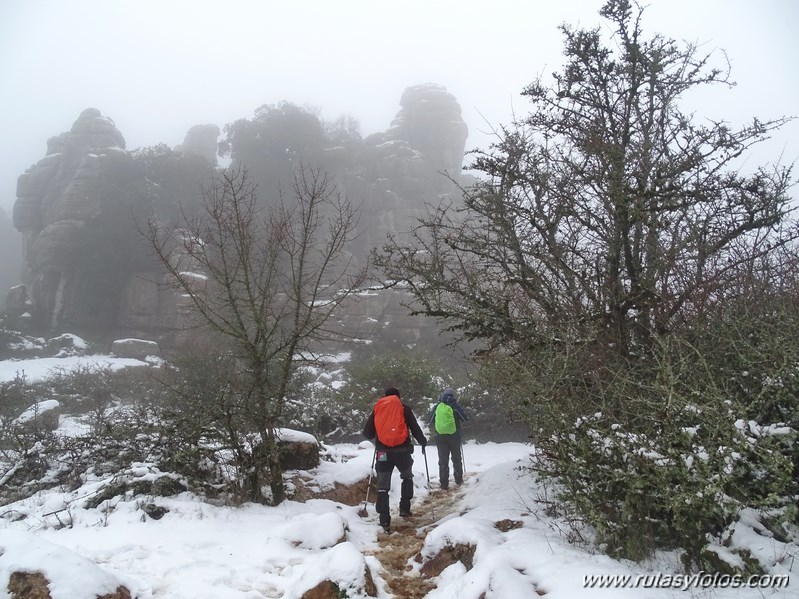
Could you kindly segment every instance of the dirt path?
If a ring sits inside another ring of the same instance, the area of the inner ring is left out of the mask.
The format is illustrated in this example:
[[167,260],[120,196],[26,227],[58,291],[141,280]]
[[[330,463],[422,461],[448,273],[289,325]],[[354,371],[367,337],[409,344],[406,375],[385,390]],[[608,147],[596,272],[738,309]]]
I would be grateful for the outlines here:
[[441,519],[450,514],[464,494],[463,488],[453,485],[446,491],[435,489],[421,501],[415,501],[412,507],[414,517],[406,519],[392,514],[391,532],[387,534],[381,531],[378,535],[378,549],[369,553],[378,559],[382,566],[381,577],[387,584],[387,589],[396,599],[421,599],[435,588],[435,584],[413,572],[409,561],[419,554],[428,532],[434,528]]

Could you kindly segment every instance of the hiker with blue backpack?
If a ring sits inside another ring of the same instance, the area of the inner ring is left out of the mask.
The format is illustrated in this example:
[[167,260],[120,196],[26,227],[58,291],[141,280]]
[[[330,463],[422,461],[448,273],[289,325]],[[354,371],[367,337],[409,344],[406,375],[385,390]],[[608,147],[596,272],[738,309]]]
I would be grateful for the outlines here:
[[428,441],[410,407],[401,402],[399,391],[395,388],[387,388],[384,395],[376,404],[365,425],[363,432],[364,437],[373,441],[375,448],[375,470],[377,474],[377,492],[376,511],[378,512],[380,526],[389,533],[391,520],[389,505],[389,494],[394,466],[398,469],[401,479],[401,494],[399,506],[400,517],[411,517],[410,507],[413,496],[413,446],[410,436],[414,437],[421,446],[423,455]]
[[446,388],[442,393],[437,404],[432,409],[428,421],[431,430],[435,430],[439,461],[439,475],[441,489],[449,489],[449,462],[451,457],[453,468],[454,481],[459,486],[463,481],[463,469],[461,423],[467,422],[468,418],[464,410],[457,402],[454,391],[450,388]]

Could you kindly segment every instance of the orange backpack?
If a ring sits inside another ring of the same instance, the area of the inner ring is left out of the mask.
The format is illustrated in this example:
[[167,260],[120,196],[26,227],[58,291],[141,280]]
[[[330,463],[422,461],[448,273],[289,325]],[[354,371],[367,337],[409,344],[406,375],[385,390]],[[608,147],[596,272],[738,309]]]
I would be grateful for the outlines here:
[[399,397],[395,395],[380,398],[376,404],[374,410],[374,420],[377,437],[380,442],[385,445],[391,447],[402,445],[408,439],[408,430],[404,416],[404,408]]

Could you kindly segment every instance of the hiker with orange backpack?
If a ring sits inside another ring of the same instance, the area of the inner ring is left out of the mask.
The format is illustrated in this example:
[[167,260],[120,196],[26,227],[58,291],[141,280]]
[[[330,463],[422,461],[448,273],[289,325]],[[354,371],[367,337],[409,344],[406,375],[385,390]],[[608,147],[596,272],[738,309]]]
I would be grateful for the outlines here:
[[398,469],[401,479],[401,494],[399,506],[400,517],[411,517],[410,503],[413,497],[412,464],[413,445],[409,434],[414,437],[421,446],[424,455],[427,440],[410,407],[401,402],[399,391],[395,388],[387,388],[384,396],[377,402],[364,427],[363,436],[375,443],[375,468],[377,475],[377,493],[376,510],[379,516],[379,523],[386,532],[390,531],[389,491],[394,467]]
[[463,481],[463,470],[461,424],[469,419],[464,410],[457,402],[454,391],[450,388],[446,388],[442,393],[437,404],[433,408],[428,419],[430,429],[436,432],[436,443],[439,459],[439,476],[441,489],[447,490],[449,486],[449,463],[451,455],[455,484],[460,485]]

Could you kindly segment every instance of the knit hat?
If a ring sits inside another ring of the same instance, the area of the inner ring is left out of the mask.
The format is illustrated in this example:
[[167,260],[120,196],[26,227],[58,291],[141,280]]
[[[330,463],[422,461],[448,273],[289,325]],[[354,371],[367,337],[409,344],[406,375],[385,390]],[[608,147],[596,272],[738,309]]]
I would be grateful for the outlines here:
[[454,400],[455,396],[454,390],[451,388],[445,388],[440,397],[439,401],[446,403],[450,403]]
[[396,388],[391,387],[385,390],[385,392],[384,396],[386,397],[394,395],[401,398],[400,393]]

